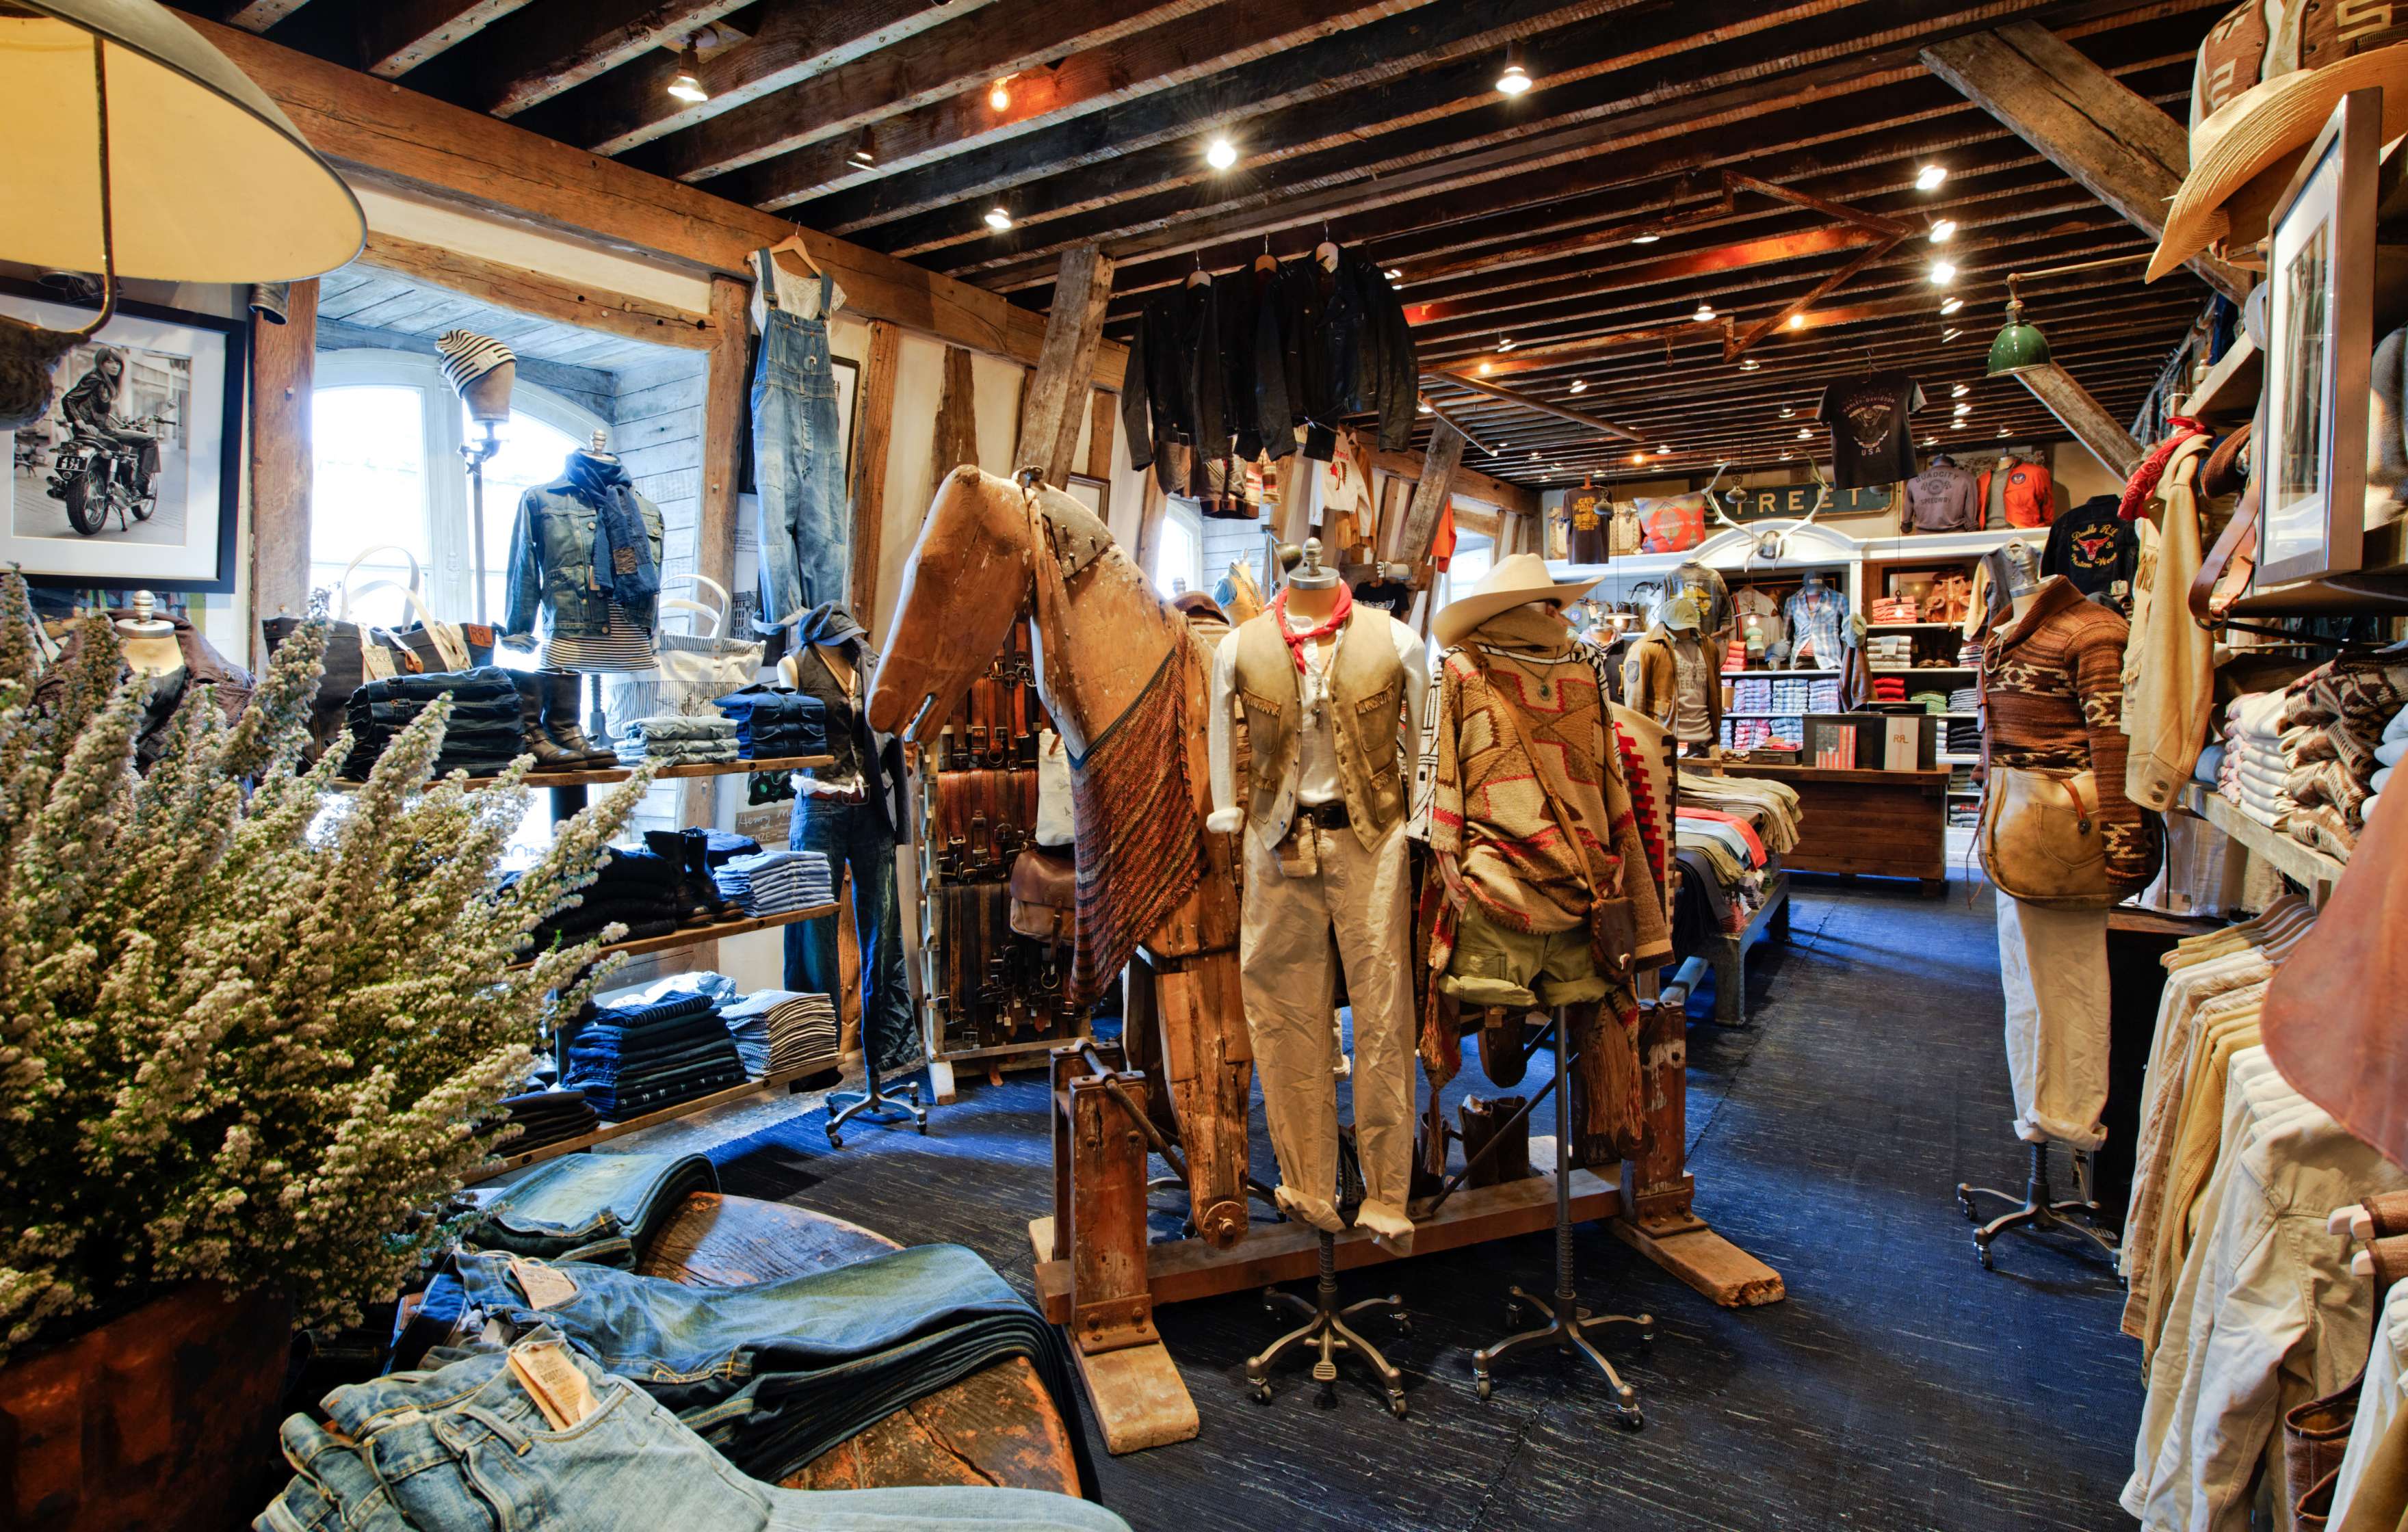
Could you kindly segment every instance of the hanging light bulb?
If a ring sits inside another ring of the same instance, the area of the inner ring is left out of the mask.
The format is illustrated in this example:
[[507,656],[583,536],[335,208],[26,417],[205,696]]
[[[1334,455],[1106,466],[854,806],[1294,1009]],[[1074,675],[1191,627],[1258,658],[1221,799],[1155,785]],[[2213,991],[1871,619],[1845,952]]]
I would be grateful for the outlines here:
[[1929,242],[1936,244],[1945,243],[1952,238],[1958,226],[1955,220],[1942,219],[1932,224],[1928,233]]
[[1010,81],[1017,76],[1008,75],[995,80],[991,86],[987,98],[990,107],[997,113],[1008,110],[1011,103]]
[[1961,430],[1965,429],[1969,422],[1965,420],[1960,418],[1951,422],[1952,429]]
[[867,169],[874,168],[876,164],[875,139],[871,131],[865,127],[858,144],[849,157],[849,163],[857,168]]
[[1636,451],[1631,454],[1630,461],[1634,464],[1643,464],[1646,460],[1646,454],[1642,451]]
[[1513,349],[1516,343],[1511,336],[1498,336],[1495,349],[1498,353],[1507,352]]
[[666,93],[676,99],[688,104],[700,104],[710,100],[710,93],[697,79],[698,50],[690,36],[680,54],[679,72],[666,86]]
[[1944,167],[1935,164],[1927,164],[1919,168],[1914,184],[1917,190],[1929,193],[1939,188],[1946,179],[1948,173]]
[[1492,369],[1491,364],[1484,360],[1478,364],[1477,371],[1484,376],[1490,373]]
[[1785,404],[1780,407],[1778,413],[1780,419],[1789,419],[1794,417],[1795,413],[1794,407]]
[[1701,299],[1692,316],[1694,322],[1701,323],[1710,322],[1716,317],[1715,311],[1709,301]]
[[1670,444],[1658,444],[1657,452],[1662,455],[1670,455],[1674,450]]
[[1226,171],[1237,164],[1239,154],[1233,144],[1226,137],[1215,137],[1209,146],[1205,155],[1208,165],[1216,170]]
[[1798,439],[1811,439],[1812,435],[1811,428],[1805,427],[1800,427],[1798,433]]
[[1511,97],[1521,95],[1531,89],[1533,82],[1521,63],[1519,46],[1509,45],[1506,64],[1495,85],[1497,91]]
[[1960,417],[1970,413],[1973,407],[1968,402],[1959,402],[1954,408],[1953,413]]
[[1956,267],[1951,263],[1943,260],[1934,262],[1928,269],[1928,280],[1935,286],[1945,286],[1953,282],[1956,275]]
[[1422,398],[1417,400],[1418,412],[1425,415],[1433,413],[1432,406],[1426,398]]
[[1952,295],[1943,301],[1939,309],[1940,314],[1944,317],[1958,311],[1963,306],[1963,298]]
[[1008,208],[998,205],[990,208],[983,216],[983,222],[993,231],[998,233],[1009,231],[1014,224]]
[[1787,322],[1787,327],[1794,329],[1799,329],[1804,326],[1806,317],[1803,311],[1791,314]]
[[1951,392],[1951,398],[1961,398],[1970,392],[1970,385],[1962,382],[1953,385]]

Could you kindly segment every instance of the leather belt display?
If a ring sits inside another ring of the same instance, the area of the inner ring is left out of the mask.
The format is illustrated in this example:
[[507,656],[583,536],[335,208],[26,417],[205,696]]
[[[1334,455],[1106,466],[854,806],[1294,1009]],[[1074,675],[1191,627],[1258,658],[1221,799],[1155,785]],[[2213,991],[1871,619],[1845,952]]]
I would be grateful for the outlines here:
[[1294,814],[1297,823],[1312,825],[1326,830],[1341,829],[1348,826],[1350,821],[1346,804],[1341,800],[1335,800],[1317,805],[1298,804]]

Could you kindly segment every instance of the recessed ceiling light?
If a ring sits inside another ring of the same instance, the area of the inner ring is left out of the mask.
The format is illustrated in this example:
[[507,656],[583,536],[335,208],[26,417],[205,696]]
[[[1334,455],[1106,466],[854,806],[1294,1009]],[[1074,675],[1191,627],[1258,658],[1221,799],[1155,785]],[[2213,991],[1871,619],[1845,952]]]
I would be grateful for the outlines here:
[[676,99],[690,104],[700,104],[710,100],[710,92],[699,82],[696,73],[698,66],[698,50],[690,36],[678,59],[680,71],[666,86],[666,93]]
[[1757,369],[1760,365],[1759,360],[1751,357],[1742,359],[1740,364],[1742,370],[1753,371]]
[[983,222],[991,230],[998,233],[1010,230],[1014,225],[1011,216],[1006,208],[998,205],[990,208],[983,216]]
[[998,113],[1009,109],[1011,100],[1010,82],[1013,76],[1007,76],[994,80],[987,96],[988,106]]
[[1226,137],[1215,137],[1208,147],[1205,157],[1209,165],[1217,170],[1226,171],[1237,164],[1239,156],[1238,151],[1232,143]]
[[1569,392],[1574,395],[1584,392],[1587,386],[1585,379],[1575,379],[1570,386]]
[[1494,87],[1501,93],[1511,96],[1517,96],[1529,91],[1533,82],[1520,61],[1518,45],[1509,46],[1506,64]]
[[1957,229],[1958,225],[1955,220],[1942,219],[1932,224],[1928,233],[1929,242],[1936,244],[1944,243],[1951,239]]
[[1716,317],[1715,311],[1709,301],[1700,300],[1692,317],[1696,322],[1710,322]]
[[1479,363],[1477,369],[1480,374],[1485,375],[1491,372],[1492,368],[1490,363],[1484,360]]
[[1945,180],[1948,173],[1945,168],[1936,164],[1928,164],[1920,167],[1914,184],[1917,190],[1928,192],[1935,190]]
[[1658,234],[1650,232],[1633,236],[1630,242],[1634,244],[1651,244],[1658,241],[1662,236]]
[[1933,285],[1945,286],[1952,282],[1956,275],[1956,268],[1953,264],[1946,261],[1934,261],[1928,271],[1928,279]]
[[1963,334],[1963,330],[1954,327],[1944,329],[1942,337],[1943,343],[1952,341]]
[[1943,301],[1940,308],[1939,311],[1943,317],[1953,314],[1962,308],[1964,300],[1960,297],[1952,295]]

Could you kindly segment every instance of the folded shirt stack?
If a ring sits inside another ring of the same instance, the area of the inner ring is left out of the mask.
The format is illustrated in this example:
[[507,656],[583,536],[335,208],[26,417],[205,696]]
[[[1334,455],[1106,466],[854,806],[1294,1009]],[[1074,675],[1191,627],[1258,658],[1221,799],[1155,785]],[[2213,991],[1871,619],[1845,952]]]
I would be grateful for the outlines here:
[[2286,771],[2283,786],[2296,807],[2284,827],[2297,840],[2346,861],[2364,824],[2365,807],[2377,791],[2376,776],[2388,766],[2379,756],[2408,699],[2408,664],[2385,665],[2370,658],[2344,658],[2322,666],[2285,688],[2281,710],[2275,719]]
[[1816,712],[1839,712],[1841,709],[1839,682],[1835,680],[1818,680],[1809,683],[1807,710]]
[[2283,751],[2280,719],[2286,700],[2284,693],[2244,694],[2228,706],[2228,760],[2233,774],[2232,798],[2245,814],[2275,829],[2285,828],[2297,806],[2286,786],[2290,767]]
[[1968,642],[1961,645],[1957,654],[1956,664],[1960,666],[1977,668],[1981,661],[1984,647],[1978,642]]
[[460,769],[477,777],[500,773],[524,748],[519,700],[508,671],[496,666],[461,671],[403,676],[371,681],[354,691],[346,705],[346,720],[353,743],[341,773],[347,780],[365,780],[390,741],[440,695],[453,699],[443,745],[433,766],[437,775]]
[[751,759],[767,759],[826,753],[827,747],[825,707],[820,699],[795,692],[757,685],[714,699],[723,716],[733,723],[744,757]]
[[1948,694],[1949,711],[1971,713],[1978,711],[1980,703],[1980,692],[1978,687],[1960,687]]
[[1764,679],[1746,679],[1732,682],[1732,710],[1757,713],[1769,712],[1771,709],[1772,682]]
[[[555,912],[536,927],[531,937],[537,952],[592,938],[607,924],[617,921],[628,926],[624,941],[671,935],[679,928],[684,909],[681,902],[681,870],[677,863],[651,852],[613,849],[599,868],[595,881],[578,894],[579,902]],[[503,880],[504,887],[516,879],[513,873]]]
[[724,717],[702,715],[658,715],[624,724],[615,746],[621,761],[631,765],[649,760],[682,764],[702,762],[724,763],[736,761],[739,755],[736,723]]
[[788,850],[774,850],[731,858],[713,871],[722,894],[757,917],[834,903],[833,880],[827,858],[823,853]]
[[1931,691],[1922,691],[1912,694],[1910,700],[1928,713],[1939,714],[1949,710],[1947,694]]
[[570,1039],[564,1087],[581,1091],[604,1117],[618,1120],[667,1107],[746,1082],[748,1077],[740,1055],[711,998],[696,995],[647,1006],[596,1009],[577,1027]]
[[772,989],[759,991],[722,1007],[720,1012],[750,1076],[757,1080],[767,1073],[836,1067],[840,1059],[838,1017],[832,997],[825,995]]
[[1952,753],[1966,754],[1978,753],[1982,747],[1981,723],[1975,719],[1952,719],[1947,725],[1947,749]]
[[598,1124],[599,1116],[581,1090],[533,1091],[501,1099],[510,1122],[523,1129],[520,1136],[497,1147],[504,1154],[521,1154],[590,1132]]
[[1724,743],[1733,751],[1745,752],[1759,748],[1770,742],[1772,734],[1771,721],[1766,717],[1728,718],[1724,721]]

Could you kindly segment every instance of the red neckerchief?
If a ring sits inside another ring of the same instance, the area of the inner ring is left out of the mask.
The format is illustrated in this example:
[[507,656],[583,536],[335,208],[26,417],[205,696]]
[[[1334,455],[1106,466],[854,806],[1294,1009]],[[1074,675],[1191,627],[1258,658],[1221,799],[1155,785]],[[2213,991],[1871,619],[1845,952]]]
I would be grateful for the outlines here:
[[1308,669],[1304,648],[1306,644],[1335,635],[1351,613],[1353,603],[1351,589],[1342,579],[1337,585],[1338,599],[1332,613],[1323,623],[1302,633],[1291,632],[1286,618],[1287,589],[1283,587],[1271,602],[1268,609],[1290,651],[1299,675]]
[[2170,415],[2168,437],[2155,447],[2128,480],[2118,507],[2118,518],[2128,523],[2143,515],[2150,495],[2156,491],[2172,453],[2185,441],[2207,434],[2204,424],[2196,419],[2178,415]]

